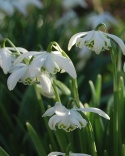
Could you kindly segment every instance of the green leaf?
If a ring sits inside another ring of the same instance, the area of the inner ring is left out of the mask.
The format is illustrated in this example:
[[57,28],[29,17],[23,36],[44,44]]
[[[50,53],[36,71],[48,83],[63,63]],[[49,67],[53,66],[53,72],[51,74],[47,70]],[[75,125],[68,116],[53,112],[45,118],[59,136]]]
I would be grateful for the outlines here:
[[120,156],[125,156],[125,145],[123,143],[122,148],[122,155]]
[[102,84],[102,76],[100,74],[97,76],[96,87],[95,85],[96,91],[96,95],[99,103],[100,101],[101,96]]
[[0,145],[0,156],[9,156],[9,155]]
[[98,101],[97,100],[96,90],[93,82],[90,80],[89,83],[91,91],[92,97],[92,106],[95,106],[93,107],[97,106]]
[[39,156],[46,156],[47,155],[41,142],[39,139],[39,138],[33,127],[30,125],[31,124],[27,122],[26,125],[29,133],[31,137],[36,149]]
[[57,87],[58,87],[62,94],[66,95],[70,95],[71,93],[71,92],[67,86],[63,83],[57,80],[55,80],[55,83]]

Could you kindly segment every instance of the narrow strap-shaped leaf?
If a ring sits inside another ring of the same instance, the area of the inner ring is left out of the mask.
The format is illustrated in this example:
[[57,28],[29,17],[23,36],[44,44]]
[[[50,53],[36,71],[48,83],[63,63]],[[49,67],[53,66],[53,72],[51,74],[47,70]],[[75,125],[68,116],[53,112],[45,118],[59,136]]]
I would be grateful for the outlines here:
[[125,156],[125,145],[123,143],[122,148],[122,155],[120,156]]
[[92,97],[92,106],[94,106],[94,107],[98,105],[97,103],[98,103],[96,92],[96,90],[93,82],[90,80],[89,83],[91,91]]
[[102,85],[102,76],[99,74],[97,77],[96,86],[95,84],[96,91],[96,95],[98,100],[98,104],[99,104],[101,95]]
[[46,156],[47,155],[42,144],[41,145],[41,141],[40,141],[38,136],[34,129],[30,124],[30,123],[27,122],[26,125],[29,133],[31,137],[36,149],[39,156]]
[[9,156],[9,155],[1,146],[0,149],[0,156]]

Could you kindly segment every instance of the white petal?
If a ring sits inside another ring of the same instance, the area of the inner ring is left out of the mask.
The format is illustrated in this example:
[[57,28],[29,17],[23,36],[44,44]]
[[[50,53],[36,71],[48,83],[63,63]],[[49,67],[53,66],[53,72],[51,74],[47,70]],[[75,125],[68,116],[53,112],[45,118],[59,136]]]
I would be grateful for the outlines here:
[[74,110],[86,112],[91,112],[96,113],[105,118],[109,120],[110,120],[110,118],[106,113],[101,110],[97,108],[78,108],[80,109],[76,109]]
[[13,63],[17,64],[15,63],[20,63],[24,58],[33,57],[31,56],[42,54],[38,52],[27,52],[22,54],[15,60],[15,62]]
[[94,50],[96,54],[99,54],[102,50],[102,49],[104,46],[104,40],[101,38],[102,34],[100,32],[96,31],[94,38]]
[[41,55],[36,57],[32,62],[29,69],[31,73],[31,76],[34,76],[38,74],[38,71],[40,71],[42,67],[43,66],[46,59],[47,54],[45,53],[44,53]]
[[68,49],[69,51],[76,42],[77,38],[78,38],[87,34],[92,31],[88,31],[90,32],[81,32],[74,35],[73,35],[69,41],[68,45]]
[[[17,48],[19,52],[24,53],[29,52],[24,48],[20,47],[16,47],[16,50]],[[11,47],[7,47],[7,49],[15,51],[15,48]]]
[[52,53],[48,53],[48,56],[47,57],[44,65],[47,70],[52,74],[54,73],[55,68],[58,69],[59,69],[59,68],[55,61],[54,60]]
[[79,153],[70,153],[69,156],[91,156],[91,155]]
[[124,55],[125,55],[125,45],[123,41],[118,37],[114,35],[106,33],[104,33],[105,35],[113,39],[120,47]]
[[70,61],[69,59],[62,56],[63,55],[58,55],[53,53],[55,62],[59,65],[59,67],[65,70],[71,77],[76,78],[77,77],[75,68],[72,62],[71,63],[71,59]]
[[73,125],[81,129],[82,128],[81,125],[77,119],[74,118],[76,117],[71,117],[70,115],[70,120],[72,124]]
[[42,117],[49,116],[53,115],[55,112],[55,107],[52,107],[48,109],[42,116]]
[[[65,117],[60,117],[60,122],[58,124],[58,128],[60,129],[64,129],[66,132],[67,130],[71,125],[70,119],[69,116],[63,116]],[[76,128],[76,126],[74,125],[72,126]],[[62,128],[62,126],[63,126],[63,127]]]
[[24,75],[28,68],[27,66],[25,67],[24,67],[13,72],[8,78],[7,82],[8,88],[9,90],[13,90],[20,78]]
[[74,121],[75,118],[80,124],[80,126],[77,126],[80,128],[85,127],[87,123],[87,122],[78,112],[73,110],[73,109],[70,110],[71,114],[71,117],[70,115],[71,122]]
[[65,116],[70,114],[70,111],[64,106],[60,103],[58,102],[57,101],[54,107],[55,107],[55,113],[59,116]]
[[12,57],[10,51],[6,49],[0,49],[1,61],[1,67],[3,70],[6,75],[9,71],[10,70]]
[[55,125],[56,127],[56,124],[62,120],[62,117],[60,117],[56,115],[55,115],[53,116],[52,116],[49,120],[48,124],[51,130],[56,130]]
[[47,156],[56,156],[60,155],[64,156],[65,154],[66,153],[58,152],[52,152]]
[[42,73],[39,75],[38,74],[38,78],[39,80],[41,85],[46,92],[50,92],[51,91],[51,87],[52,87],[51,81],[49,77],[49,75]]

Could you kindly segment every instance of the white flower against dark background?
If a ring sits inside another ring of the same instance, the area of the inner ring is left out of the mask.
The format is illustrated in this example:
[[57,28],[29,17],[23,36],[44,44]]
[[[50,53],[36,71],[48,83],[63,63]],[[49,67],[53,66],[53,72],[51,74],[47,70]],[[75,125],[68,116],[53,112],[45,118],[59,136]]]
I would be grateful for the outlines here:
[[78,33],[72,36],[69,42],[68,46],[68,50],[70,50],[74,44],[80,48],[84,47],[85,46],[92,50],[93,52],[94,50],[96,54],[98,54],[102,51],[109,50],[112,45],[111,44],[111,40],[115,41],[119,46],[121,49],[124,55],[125,53],[125,45],[121,39],[114,35],[110,34],[100,31],[93,30],[91,31]]
[[43,117],[48,116],[52,116],[49,120],[48,126],[49,124],[50,129],[55,130],[56,130],[56,126],[57,127],[60,129],[62,129],[68,132],[71,131],[75,130],[76,128],[80,128],[80,129],[86,126],[87,122],[82,116],[79,112],[83,112],[83,113],[87,112],[91,112],[96,113],[105,118],[109,120],[110,119],[108,115],[106,113],[99,109],[95,108],[76,108],[68,109],[60,103],[58,102],[56,102],[55,106],[52,107],[47,110],[43,115]]

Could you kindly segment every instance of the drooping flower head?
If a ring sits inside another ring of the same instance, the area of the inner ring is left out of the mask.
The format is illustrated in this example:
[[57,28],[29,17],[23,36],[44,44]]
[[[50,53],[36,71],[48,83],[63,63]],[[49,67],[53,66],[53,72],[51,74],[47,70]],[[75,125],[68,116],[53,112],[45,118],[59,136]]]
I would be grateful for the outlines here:
[[76,78],[76,73],[75,68],[71,60],[67,57],[65,53],[60,51],[60,50],[56,49],[58,50],[47,52],[49,51],[35,52],[29,52],[25,54],[23,54],[20,56],[19,56],[15,62],[15,63],[19,63],[20,62],[24,59],[28,57],[33,57],[33,59],[31,65],[32,70],[35,71],[41,70],[45,70],[52,74],[56,74],[58,72],[64,72],[66,71],[71,77]]
[[112,47],[111,42],[112,39],[116,44],[118,44],[122,51],[125,56],[125,45],[121,39],[114,35],[103,32],[97,29],[99,27],[97,26],[98,27],[94,30],[86,32],[81,32],[76,34],[72,36],[69,42],[68,46],[68,50],[70,50],[74,44],[80,48],[84,47],[85,46],[92,50],[93,51],[97,54],[98,54],[102,51],[108,50]]
[[[48,154],[48,156],[59,156],[60,155],[65,156],[66,154],[67,153],[57,152],[50,152],[52,153]],[[74,153],[70,152],[69,155],[70,156],[91,156],[91,155],[80,153]]]
[[17,83],[17,82],[21,82],[25,84],[27,84],[40,83],[40,84],[44,90],[45,93],[49,92],[50,94],[51,90],[51,79],[49,75],[50,74],[54,74],[58,72],[66,71],[71,76],[74,78],[76,78],[76,72],[72,62],[71,61],[68,57],[64,56],[66,54],[63,54],[58,50],[59,51],[55,50],[57,51],[53,51],[47,52],[48,51],[36,52],[38,51],[27,52],[17,57],[17,58],[14,62],[13,66],[10,71],[11,74],[8,79],[7,82],[9,90],[13,90]]
[[[15,48],[12,47],[3,47],[5,48],[0,48],[0,66],[2,69],[5,75],[6,74],[7,74],[10,70],[13,65],[13,63],[15,60],[17,56],[14,51],[15,51]],[[16,48],[18,50],[19,54],[24,53],[28,52],[27,51],[26,49],[19,47]]]
[[69,132],[75,130],[76,128],[80,128],[80,129],[86,126],[87,122],[82,116],[79,112],[79,111],[84,112],[93,112],[98,114],[103,117],[107,119],[110,119],[108,115],[106,113],[99,109],[95,108],[76,108],[68,109],[60,103],[58,102],[56,102],[55,106],[52,107],[47,110],[43,115],[43,117],[48,116],[52,116],[49,120],[48,126],[49,124],[50,129],[55,130],[56,130],[57,126],[60,129],[62,129],[66,131],[67,132]]

